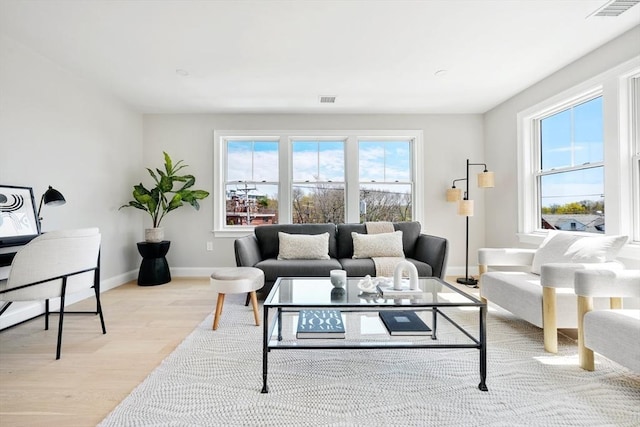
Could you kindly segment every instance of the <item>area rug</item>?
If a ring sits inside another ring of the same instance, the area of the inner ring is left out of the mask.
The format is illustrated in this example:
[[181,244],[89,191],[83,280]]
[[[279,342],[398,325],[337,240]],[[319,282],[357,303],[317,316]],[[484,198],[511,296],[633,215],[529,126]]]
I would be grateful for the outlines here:
[[[206,318],[100,425],[105,426],[478,426],[640,426],[640,376],[606,359],[596,356],[596,371],[588,372],[578,368],[576,341],[560,336],[558,355],[543,352],[541,330],[492,306],[488,316],[488,393],[478,390],[478,351],[473,349],[373,350],[282,350],[269,353],[269,394],[261,394],[262,378],[262,328],[252,324],[253,317],[242,296],[228,295],[218,331],[211,331],[211,317]],[[478,315],[460,311],[452,314],[461,324],[473,325]]]

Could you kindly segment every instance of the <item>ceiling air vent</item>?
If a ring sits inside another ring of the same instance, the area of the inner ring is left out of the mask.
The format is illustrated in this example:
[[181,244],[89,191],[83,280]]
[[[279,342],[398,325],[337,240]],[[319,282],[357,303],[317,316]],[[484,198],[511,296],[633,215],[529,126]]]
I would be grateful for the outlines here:
[[640,2],[640,0],[613,0],[605,2],[605,4],[588,16],[600,16],[615,17],[620,15],[634,6]]
[[324,95],[326,96],[321,96],[319,97],[320,103],[335,103],[336,99],[336,96],[328,96]]

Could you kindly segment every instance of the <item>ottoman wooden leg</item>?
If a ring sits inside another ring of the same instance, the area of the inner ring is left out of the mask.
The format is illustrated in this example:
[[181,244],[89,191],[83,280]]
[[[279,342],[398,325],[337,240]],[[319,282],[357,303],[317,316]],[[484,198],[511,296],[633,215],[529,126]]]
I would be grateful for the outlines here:
[[258,305],[257,300],[257,296],[255,291],[251,291],[250,294],[254,314],[255,322],[256,326],[260,326],[259,313]]
[[212,329],[215,330],[218,328],[219,320],[220,317],[222,312],[222,308],[224,303],[225,294],[221,293],[219,293],[217,299],[216,307],[215,311],[213,324]]

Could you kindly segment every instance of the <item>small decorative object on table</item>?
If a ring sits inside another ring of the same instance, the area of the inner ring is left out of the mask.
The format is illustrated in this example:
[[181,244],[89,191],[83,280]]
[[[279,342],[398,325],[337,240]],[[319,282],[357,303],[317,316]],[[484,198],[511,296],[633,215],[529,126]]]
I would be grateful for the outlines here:
[[300,310],[299,314],[296,338],[345,338],[345,329],[342,316],[339,310],[325,310],[319,309],[317,310]]
[[341,270],[337,269],[335,270],[331,270],[330,273],[330,280],[333,286],[337,288],[343,288],[346,284],[347,278],[347,274],[345,270]]
[[432,331],[414,311],[380,311],[379,316],[392,336],[403,335],[431,335]]

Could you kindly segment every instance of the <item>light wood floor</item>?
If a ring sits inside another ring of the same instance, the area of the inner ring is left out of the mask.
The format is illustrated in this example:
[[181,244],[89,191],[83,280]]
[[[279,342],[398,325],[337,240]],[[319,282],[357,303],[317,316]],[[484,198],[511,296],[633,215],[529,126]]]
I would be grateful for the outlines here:
[[[101,297],[108,334],[102,335],[97,315],[66,315],[61,360],[55,361],[57,329],[57,316],[53,316],[49,331],[44,331],[44,317],[39,318],[0,332],[0,426],[95,426],[145,378],[213,310],[216,296],[210,289],[208,278],[176,279],[162,286],[140,287],[132,282],[103,293]],[[94,299],[89,299],[70,306],[69,310],[90,310],[94,308]],[[477,290],[458,285],[462,289],[468,290],[477,294]],[[448,278],[451,284],[456,278]]]
[[[216,297],[209,287],[209,279],[176,279],[162,286],[140,287],[132,282],[103,293],[101,298],[108,334],[102,335],[98,316],[86,315],[66,315],[61,360],[55,361],[58,315],[50,317],[50,329],[44,332],[44,317],[38,318],[0,332],[0,426],[95,426],[147,376],[213,309]],[[96,304],[93,298],[69,306],[69,310],[92,310]]]

